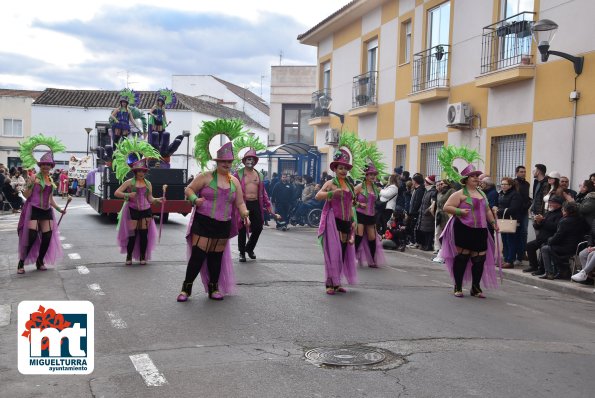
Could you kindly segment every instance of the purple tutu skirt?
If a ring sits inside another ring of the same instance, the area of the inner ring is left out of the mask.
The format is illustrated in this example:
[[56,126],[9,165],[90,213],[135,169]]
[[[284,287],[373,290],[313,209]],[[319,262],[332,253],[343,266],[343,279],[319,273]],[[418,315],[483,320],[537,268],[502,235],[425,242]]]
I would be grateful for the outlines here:
[[[220,292],[226,295],[234,294],[236,284],[232,258],[231,253],[230,241],[228,240],[223,252],[221,268],[218,284],[218,288]],[[194,209],[187,228],[186,238],[187,242],[187,261],[189,261],[192,250],[192,234],[191,230],[196,210]],[[206,258],[200,269],[201,279],[202,280],[205,292],[208,293],[208,284],[210,280],[210,277],[207,265],[207,261]],[[234,231],[237,231],[237,224],[233,222],[234,218],[232,216],[232,236],[234,235]]]
[[[19,244],[18,249],[19,259],[24,259],[24,264],[32,264],[36,262],[39,252],[41,240],[41,232],[38,236],[30,250],[28,256],[26,254],[29,236],[29,222],[31,218],[32,207],[29,201],[26,201],[25,205],[23,206],[19,221],[17,230],[19,238]],[[60,241],[60,235],[58,226],[52,209],[52,220],[50,221],[52,234],[48,250],[43,260],[45,265],[54,265],[61,261],[63,257],[62,247]]]
[[[455,217],[451,217],[447,223],[441,235],[442,245],[439,256],[444,259],[446,268],[454,282],[453,265],[454,267],[454,258],[457,254],[454,236],[454,227]],[[499,285],[496,271],[495,252],[494,248],[495,244],[489,232],[487,236],[488,241],[487,244],[486,259],[482,276],[481,283],[485,288],[497,288]],[[463,283],[471,283],[472,279],[472,271],[471,273],[472,264],[469,259],[464,276]]]
[[[139,234],[136,234],[136,230],[132,229],[130,223],[132,221],[130,214],[129,204],[126,202],[123,206],[119,216],[119,221],[117,235],[117,242],[120,249],[120,253],[125,254],[127,253],[127,246],[129,237],[136,235],[136,238],[132,256],[134,260],[138,261],[141,259],[140,252],[140,238]],[[147,247],[144,259],[147,260],[151,260],[153,252],[157,243],[158,231],[154,219],[151,218],[151,220],[148,225],[148,232]]]
[[348,284],[357,284],[357,279],[356,258],[354,245],[348,243],[344,260],[342,257],[342,251],[340,237],[339,233],[337,229],[333,212],[326,209],[327,204],[325,204],[319,229],[319,238],[323,250],[325,265],[325,283],[330,281],[336,286],[341,284],[342,280],[346,280]]

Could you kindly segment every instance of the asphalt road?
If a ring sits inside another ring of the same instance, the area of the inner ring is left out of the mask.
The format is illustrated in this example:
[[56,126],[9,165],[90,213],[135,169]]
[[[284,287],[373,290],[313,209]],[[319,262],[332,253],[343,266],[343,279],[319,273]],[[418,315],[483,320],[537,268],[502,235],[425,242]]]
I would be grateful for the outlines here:
[[[186,267],[184,235],[187,219],[176,214],[164,228],[162,241],[149,265],[125,267],[115,244],[115,223],[98,215],[81,200],[76,198],[62,224],[65,259],[58,267],[42,273],[29,266],[25,275],[16,275],[16,216],[0,216],[0,397],[367,397],[583,397],[595,395],[595,318],[591,301],[509,281],[498,290],[486,292],[488,299],[453,297],[449,278],[443,267],[413,254],[388,253],[389,266],[379,269],[359,268],[360,283],[343,295],[324,295],[322,256],[312,229],[301,227],[282,232],[266,228],[256,251],[258,260],[235,264],[238,292],[221,302],[209,301],[198,284],[188,303],[176,303]],[[21,375],[17,369],[17,305],[24,300],[90,300],[95,306],[95,370],[91,375],[55,376]],[[367,367],[327,367],[305,360],[304,353],[315,347],[371,346],[386,354],[386,361]],[[236,241],[231,245],[237,261]]]

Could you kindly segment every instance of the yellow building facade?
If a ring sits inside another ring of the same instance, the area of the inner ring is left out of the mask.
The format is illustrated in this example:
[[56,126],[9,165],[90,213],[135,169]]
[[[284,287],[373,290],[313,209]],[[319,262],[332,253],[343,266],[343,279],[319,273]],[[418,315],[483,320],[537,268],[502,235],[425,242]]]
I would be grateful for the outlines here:
[[[530,169],[538,162],[570,178],[574,189],[595,170],[595,163],[591,159],[595,145],[595,48],[591,18],[595,13],[595,2],[584,0],[563,1],[553,0],[354,0],[297,38],[301,43],[318,47],[318,90],[312,97],[314,113],[309,123],[315,127],[316,144],[322,152],[332,152],[337,133],[354,130],[361,138],[376,142],[383,153],[387,164],[426,174],[440,174],[436,155],[444,144],[464,145],[477,150],[486,161],[478,166],[497,179],[514,175],[515,166],[523,165]],[[571,62],[553,55],[544,63],[532,37],[532,24],[541,19],[555,20],[559,27],[550,49],[584,57],[584,66],[581,74],[577,76]]]

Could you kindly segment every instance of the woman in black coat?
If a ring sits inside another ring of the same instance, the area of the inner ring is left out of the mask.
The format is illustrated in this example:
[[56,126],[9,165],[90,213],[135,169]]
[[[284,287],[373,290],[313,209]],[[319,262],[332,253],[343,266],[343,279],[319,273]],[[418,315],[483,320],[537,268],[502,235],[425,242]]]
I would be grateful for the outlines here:
[[17,212],[21,209],[23,202],[16,190],[12,187],[10,179],[5,179],[4,186],[3,184],[2,191],[6,199],[11,205],[13,209],[13,213]]
[[[506,177],[501,180],[501,186],[502,190],[499,195],[498,199],[497,216],[500,220],[503,218],[517,220],[519,219],[522,211],[522,198],[516,189],[514,179]],[[504,263],[502,264],[502,268],[513,268],[518,246],[520,243],[519,235],[515,233],[502,233],[503,251]]]

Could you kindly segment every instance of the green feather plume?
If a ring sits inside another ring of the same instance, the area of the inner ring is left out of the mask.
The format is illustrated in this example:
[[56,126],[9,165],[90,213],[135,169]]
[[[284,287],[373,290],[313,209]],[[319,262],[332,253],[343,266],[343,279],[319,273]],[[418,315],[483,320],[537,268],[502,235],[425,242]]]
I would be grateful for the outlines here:
[[365,159],[362,155],[364,150],[364,142],[360,139],[352,132],[343,132],[339,137],[338,148],[344,147],[348,149],[351,155],[352,159],[352,169],[350,172],[353,178],[356,179],[356,176],[361,174],[362,171],[365,166]]
[[161,159],[160,153],[151,145],[148,142],[140,140],[136,137],[121,140],[116,146],[113,156],[112,167],[118,180],[121,181],[125,180],[128,173],[131,169],[128,163],[128,156],[133,153],[137,156],[138,159],[146,158]]
[[368,164],[372,163],[377,170],[379,177],[387,176],[386,169],[386,165],[382,162],[383,154],[379,150],[375,142],[367,142],[362,140],[362,156],[364,160],[364,169],[362,169],[360,174],[355,175],[352,171],[352,176],[357,179],[363,180],[365,176],[365,169]]
[[266,145],[265,145],[255,136],[241,136],[233,140],[234,160],[232,166],[236,170],[241,162],[239,155],[242,150],[246,148],[253,148],[256,152],[261,151],[266,149]]
[[20,157],[22,164],[25,169],[33,169],[38,163],[33,154],[34,150],[37,146],[46,146],[54,153],[64,152],[66,148],[61,141],[54,137],[45,136],[41,134],[38,135],[32,136],[26,140],[19,142],[20,150]]
[[220,134],[226,135],[231,142],[240,137],[248,137],[247,131],[243,129],[244,127],[243,121],[236,119],[217,119],[213,121],[203,121],[200,133],[195,136],[195,144],[194,155],[199,165],[203,170],[207,168],[208,163],[212,158],[209,149],[209,145],[213,137],[214,137]]
[[478,152],[472,149],[463,146],[459,147],[452,145],[442,147],[438,154],[438,160],[441,165],[444,174],[449,181],[459,181],[462,177],[460,173],[454,168],[453,163],[455,159],[460,159],[464,160],[468,163],[472,163],[479,160],[482,160]]

